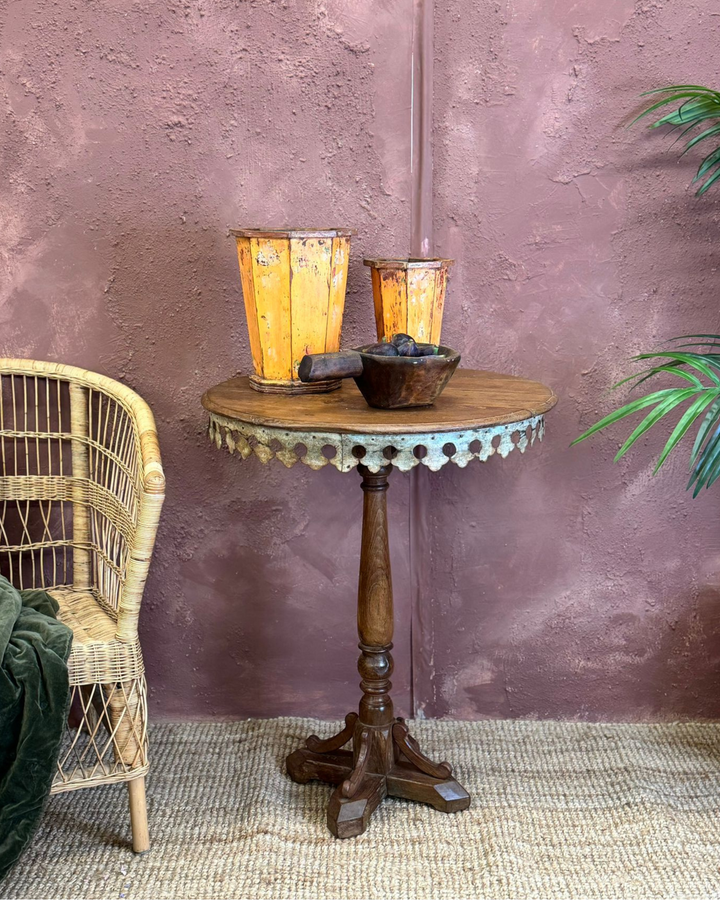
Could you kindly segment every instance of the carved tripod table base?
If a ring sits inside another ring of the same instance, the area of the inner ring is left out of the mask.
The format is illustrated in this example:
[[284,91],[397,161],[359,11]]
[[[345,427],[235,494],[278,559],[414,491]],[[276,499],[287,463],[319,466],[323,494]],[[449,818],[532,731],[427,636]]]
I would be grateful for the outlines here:
[[[362,540],[358,597],[358,627],[361,654],[358,665],[363,693],[358,713],[348,713],[344,730],[325,741],[311,735],[304,748],[295,751],[287,758],[287,770],[293,781],[300,783],[316,780],[338,785],[328,805],[328,827],[337,838],[358,836],[367,828],[372,813],[386,796],[425,802],[444,812],[457,812],[470,806],[470,796],[453,778],[449,763],[434,763],[424,755],[403,720],[394,716],[391,695],[393,612],[385,494],[391,465],[382,466],[376,474],[360,464],[364,496]],[[353,751],[340,749],[353,740]]]
[[[210,435],[219,449],[223,446],[243,460],[255,454],[264,464],[275,457],[289,467],[300,461],[315,470],[330,464],[346,473],[358,466],[364,496],[357,620],[361,654],[358,664],[363,694],[357,711],[347,715],[345,729],[326,741],[313,736],[286,760],[290,777],[301,784],[316,779],[338,785],[329,803],[328,824],[333,834],[344,839],[364,832],[372,813],[387,795],[423,802],[449,813],[469,807],[470,796],[453,778],[448,763],[434,763],[424,756],[402,720],[394,716],[391,696],[393,608],[386,507],[388,476],[393,467],[405,472],[420,464],[435,472],[451,461],[463,468],[473,459],[485,460],[496,453],[505,458],[515,447],[522,453],[543,436],[545,414],[558,400],[551,389],[538,383],[497,373],[459,369],[434,406],[389,411],[372,409],[348,378],[334,393],[296,397],[290,404],[284,396],[254,392],[247,377],[235,377],[205,392],[202,403],[211,415]],[[326,445],[336,452],[331,458],[324,454]],[[298,443],[306,448],[301,456],[297,451]]]
[[[286,759],[289,777],[302,784],[315,779],[337,785],[328,808],[328,826],[341,839],[363,833],[373,812],[386,796],[421,801],[445,812],[457,812],[471,805],[467,792],[454,780],[448,763],[434,763],[422,754],[402,719],[396,719],[390,694],[392,669],[393,604],[385,495],[391,468],[407,471],[420,464],[435,472],[450,461],[464,468],[472,459],[485,460],[496,453],[504,458],[516,447],[522,454],[544,435],[544,415],[558,401],[551,389],[536,382],[497,373],[459,369],[433,407],[389,411],[370,408],[354,384],[347,379],[337,391],[316,396],[288,398],[254,391],[247,378],[232,378],[205,392],[202,403],[211,416],[210,437],[243,460],[254,454],[263,462],[276,458],[289,467],[299,461],[315,470],[329,464],[346,473],[357,467],[362,478],[363,516],[357,619],[361,655],[358,663],[363,693],[357,713],[349,713],[341,733],[324,741],[314,736]],[[306,448],[302,457],[296,452],[299,442]],[[333,457],[325,456],[326,445],[335,450]]]
[[[452,813],[468,808],[471,801],[469,794],[452,776],[451,767],[446,763],[435,764],[422,754],[401,717],[388,729],[365,727],[359,724],[357,714],[349,713],[346,718],[346,727],[336,736],[324,741],[312,736],[306,741],[306,747],[295,751],[287,758],[287,769],[292,781],[303,784],[315,780],[338,785],[331,797],[327,811],[328,829],[338,838],[354,837],[364,832],[374,811],[386,796],[426,803],[443,812]],[[339,749],[352,738],[357,742],[359,733],[359,752]],[[386,758],[390,763],[386,771],[382,771]]]

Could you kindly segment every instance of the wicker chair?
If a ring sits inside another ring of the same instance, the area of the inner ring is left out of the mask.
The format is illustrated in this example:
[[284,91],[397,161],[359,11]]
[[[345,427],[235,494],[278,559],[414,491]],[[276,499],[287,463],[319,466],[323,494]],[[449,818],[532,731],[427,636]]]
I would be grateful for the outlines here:
[[165,483],[153,416],[147,404],[129,388],[109,378],[62,364],[0,358],[0,571],[18,588],[44,588],[58,600],[61,619],[75,632],[69,666],[72,700],[71,715],[52,789],[53,793],[121,781],[128,783],[134,851],[143,852],[149,848],[144,781],[148,769],[146,684],[137,628],[140,606],[164,496]]

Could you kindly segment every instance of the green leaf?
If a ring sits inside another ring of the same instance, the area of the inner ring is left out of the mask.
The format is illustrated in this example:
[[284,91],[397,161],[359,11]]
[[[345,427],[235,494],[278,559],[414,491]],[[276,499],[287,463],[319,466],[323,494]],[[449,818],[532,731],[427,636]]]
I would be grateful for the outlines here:
[[[675,362],[642,370],[627,377],[617,382],[611,386],[610,390],[615,390],[623,385],[640,378],[637,384],[631,387],[631,391],[642,381],[662,371],[672,372],[676,372],[681,363]],[[696,376],[688,376],[692,378]]]
[[[700,354],[685,353],[672,351],[659,351],[654,353],[644,354],[639,354],[631,359],[638,361],[647,359],[664,358],[677,359],[704,375],[715,383],[716,386],[720,387],[720,380],[716,374],[712,371],[712,367],[706,361],[707,357]],[[720,369],[716,364],[714,367]]]
[[667,343],[680,340],[685,340],[695,338],[710,338],[714,341],[720,341],[720,334],[708,333],[700,333],[698,334],[689,334],[678,336],[668,339]]
[[708,110],[705,113],[694,115],[691,122],[687,116],[681,116],[675,113],[653,123],[648,127],[655,128],[670,125],[672,131],[685,126],[684,130],[673,143],[697,126],[706,121],[720,119],[720,106],[716,109]]
[[710,403],[717,400],[720,395],[720,391],[714,390],[702,395],[696,398],[683,415],[672,432],[656,464],[653,474],[657,473],[669,455],[689,429],[704,411]]
[[687,126],[691,128],[706,120],[720,117],[720,104],[696,101],[688,101],[676,110],[661,117],[648,127],[657,128],[667,125],[671,125],[675,127]]
[[705,483],[705,488],[707,489],[711,487],[720,476],[720,460],[719,458],[711,473],[709,474]]
[[693,497],[697,497],[701,489],[709,486],[710,480],[720,469],[720,429],[718,429],[702,454],[694,470],[687,488],[695,484],[693,491]]
[[[720,348],[720,343],[708,342],[701,343],[695,342],[690,342],[683,344],[676,345],[681,349],[701,346],[711,348]],[[703,356],[718,358],[720,354],[710,353],[704,353]]]
[[717,91],[706,86],[698,85],[692,85],[685,84],[681,85],[674,85],[653,89],[644,92],[639,96],[649,96],[655,94],[681,91],[684,90],[694,90],[712,95],[716,95],[720,101],[720,92]]
[[707,478],[711,475],[716,464],[720,462],[720,428],[718,427],[701,452],[692,470],[688,485],[688,489],[695,485],[693,496],[696,497],[700,490],[707,482]]
[[650,378],[658,374],[663,373],[672,374],[692,383],[698,388],[703,388],[703,383],[696,376],[677,367],[682,364],[678,362],[669,364],[665,366],[659,366],[650,370],[645,374],[632,386],[631,390],[635,390],[640,385]]
[[[665,114],[668,116],[676,116],[679,122],[689,122],[696,116],[705,114],[720,109],[720,103],[717,97],[713,97],[695,92],[691,94],[685,94],[686,98],[678,107],[674,112]],[[672,101],[677,102],[683,95],[678,94],[669,99]]]
[[[702,132],[690,140],[687,145],[681,156],[686,153],[700,142],[708,138],[716,135],[720,135],[720,123]],[[691,126],[683,133],[687,133],[693,126]]]
[[[644,92],[643,97],[660,97],[638,115],[630,124],[634,124],[641,119],[651,114],[674,104],[679,104],[677,108],[663,114],[650,124],[651,128],[670,126],[673,130],[682,129],[676,140],[684,139],[691,131],[703,121],[716,120],[714,124],[687,140],[685,148],[680,155],[684,155],[701,142],[711,138],[720,139],[720,92],[706,87],[693,85],[676,85]],[[704,195],[720,176],[720,147],[716,147],[701,162],[692,183],[704,182],[696,191],[697,198]]]
[[716,400],[710,410],[708,410],[703,421],[697,433],[691,453],[690,460],[691,466],[695,464],[702,446],[705,440],[720,419],[720,400]]
[[603,418],[571,443],[572,446],[588,438],[601,430],[642,409],[659,402],[668,397],[668,395],[677,393],[677,389],[664,389],[631,402]]
[[[683,128],[683,129],[673,142],[673,146],[680,141],[691,131],[700,123],[697,121],[695,121]],[[686,152],[689,148],[687,147],[680,155],[681,158]],[[679,124],[673,127],[673,129],[681,128]]]
[[702,196],[720,176],[720,169],[715,171],[713,175],[696,191],[696,196]]
[[[684,387],[668,388],[656,391],[628,403],[606,416],[573,441],[573,445],[641,410],[652,407],[623,443],[615,456],[615,460],[621,459],[639,439],[665,417],[677,409],[680,415],[665,443],[654,467],[653,474],[657,473],[693,427],[697,428],[690,454],[690,475],[688,485],[695,497],[703,487],[707,488],[720,478],[720,335],[711,333],[687,334],[669,339],[664,343],[673,345],[671,349],[638,354],[632,359],[637,362],[651,361],[655,364],[618,382],[613,388],[632,382],[631,391],[650,378],[665,375],[675,375],[687,383]],[[696,351],[682,349],[686,347],[700,349]]]
[[701,163],[697,173],[693,180],[693,183],[698,181],[720,161],[720,146],[706,156]]
[[673,411],[683,402],[691,397],[696,393],[693,388],[673,390],[673,396],[668,397],[657,405],[634,430],[626,440],[614,458],[615,462],[619,461],[628,451],[636,441],[663,417]]
[[630,124],[631,125],[658,109],[664,106],[682,99],[692,99],[705,98],[705,95],[697,91],[688,92],[684,91],[673,94],[658,101],[650,106],[638,115]]

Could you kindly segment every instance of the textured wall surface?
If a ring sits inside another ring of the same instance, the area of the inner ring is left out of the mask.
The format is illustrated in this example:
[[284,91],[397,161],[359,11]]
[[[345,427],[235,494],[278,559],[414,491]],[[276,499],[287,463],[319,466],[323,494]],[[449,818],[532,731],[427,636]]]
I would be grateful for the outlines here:
[[[75,362],[124,380],[149,400],[156,414],[170,484],[142,625],[154,710],[165,715],[342,714],[356,703],[354,603],[361,501],[357,475],[237,462],[208,445],[199,397],[206,387],[250,366],[237,263],[226,228],[240,224],[350,225],[355,228],[343,342],[353,347],[372,330],[371,294],[362,255],[407,254],[411,235],[411,67],[414,0],[84,0],[11,0],[0,5],[0,353]],[[427,715],[652,718],[720,715],[720,521],[713,495],[692,502],[684,493],[684,461],[649,479],[653,437],[620,466],[610,465],[617,434],[569,451],[569,441],[610,406],[602,391],[625,371],[624,357],[675,333],[716,329],[717,199],[695,202],[687,188],[693,161],[675,164],[667,138],[619,128],[641,90],[670,80],[713,81],[719,22],[710,1],[584,4],[527,0],[481,4],[436,2],[434,95],[435,251],[458,258],[449,289],[444,340],[464,352],[466,364],[525,374],[550,383],[561,397],[542,449],[416,480],[394,473],[389,496],[397,615],[395,695],[399,711],[408,713],[411,678],[417,707]],[[428,578],[421,585],[410,652],[410,508],[427,536]]]
[[[154,709],[169,715],[254,715],[311,712],[330,716],[355,705],[357,696],[355,602],[362,499],[358,476],[240,463],[210,447],[200,397],[205,388],[251,366],[235,247],[226,230],[238,224],[350,225],[360,232],[353,244],[344,333],[350,346],[363,342],[373,325],[371,290],[361,256],[407,252],[410,224],[410,106],[411,0],[347,3],[342,0],[69,3],[23,0],[4,5],[1,56],[3,86],[0,319],[0,353],[75,362],[124,380],[148,399],[156,415],[168,481],[167,501],[141,625]],[[406,478],[392,484],[398,616],[408,607]],[[409,636],[397,635],[398,705],[407,709]]]
[[693,501],[685,491],[688,457],[683,453],[654,479],[649,475],[664,440],[655,434],[616,466],[611,461],[627,426],[570,450],[569,441],[613,407],[604,390],[631,369],[624,359],[673,335],[720,330],[717,293],[719,195],[698,202],[687,187],[695,168],[687,156],[678,165],[671,137],[621,127],[642,90],[670,83],[717,83],[714,47],[720,35],[720,19],[712,2],[540,3],[516,0],[507,4],[437,3],[435,21],[435,251],[458,258],[443,339],[465,351],[465,364],[525,374],[552,385],[562,399],[550,416],[544,448],[473,473],[444,470],[432,480],[427,512],[435,540],[422,650],[437,666],[433,677],[416,686],[429,714],[647,719],[720,715],[720,507],[712,492]]

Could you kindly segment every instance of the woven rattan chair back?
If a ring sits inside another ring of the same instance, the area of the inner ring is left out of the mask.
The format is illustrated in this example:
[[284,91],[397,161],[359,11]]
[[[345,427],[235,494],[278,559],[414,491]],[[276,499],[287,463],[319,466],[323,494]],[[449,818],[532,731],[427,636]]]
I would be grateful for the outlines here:
[[148,405],[128,387],[101,375],[61,364],[0,358],[0,571],[18,588],[44,588],[60,602],[60,618],[73,628],[74,638],[69,667],[72,696],[71,718],[52,790],[56,792],[116,781],[129,783],[134,849],[148,849],[143,780],[148,768],[146,686],[137,629],[140,606],[158,526],[165,485],[154,420]]

